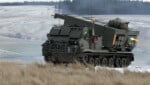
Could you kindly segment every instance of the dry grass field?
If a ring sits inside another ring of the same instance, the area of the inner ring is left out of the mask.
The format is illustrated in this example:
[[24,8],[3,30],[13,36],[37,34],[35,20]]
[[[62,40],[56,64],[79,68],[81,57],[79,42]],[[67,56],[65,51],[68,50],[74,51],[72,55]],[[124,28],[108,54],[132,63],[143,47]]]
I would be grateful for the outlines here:
[[35,63],[31,64],[25,64],[27,65],[17,63],[7,62],[1,62],[0,65],[0,85],[150,85],[150,73],[138,73],[126,71],[123,74],[119,72],[115,71],[111,71],[102,69],[96,72],[94,71],[94,67],[90,66],[89,65],[87,69],[83,66],[79,64],[74,65],[72,64],[67,66],[63,65],[42,64]]

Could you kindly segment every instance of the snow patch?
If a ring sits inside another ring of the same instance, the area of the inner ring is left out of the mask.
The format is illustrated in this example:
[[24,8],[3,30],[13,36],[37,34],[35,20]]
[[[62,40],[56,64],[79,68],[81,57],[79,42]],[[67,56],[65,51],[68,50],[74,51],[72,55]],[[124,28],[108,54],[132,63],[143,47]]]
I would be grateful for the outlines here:
[[114,70],[120,72],[120,73],[124,73],[125,70],[128,70],[132,72],[139,72],[143,73],[147,72],[150,73],[150,68],[146,68],[138,66],[130,66],[126,68],[113,68],[107,67],[95,66],[95,72],[97,72],[101,70],[102,69],[110,70],[110,71]]

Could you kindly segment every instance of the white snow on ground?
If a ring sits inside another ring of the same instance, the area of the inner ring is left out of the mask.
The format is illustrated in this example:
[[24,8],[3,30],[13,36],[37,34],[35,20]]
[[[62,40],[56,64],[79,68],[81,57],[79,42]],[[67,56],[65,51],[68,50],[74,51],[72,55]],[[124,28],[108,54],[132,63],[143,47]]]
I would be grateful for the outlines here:
[[51,27],[56,23],[58,23],[58,20],[54,20],[51,15],[53,15],[55,10],[54,9],[53,7],[49,6],[0,6],[0,60],[9,60],[16,61],[30,62],[35,61],[40,62],[38,61],[43,61],[43,58],[41,52],[41,45],[46,39],[46,34],[49,32]]
[[53,14],[54,16],[54,11],[55,11],[53,7],[49,6],[9,6],[11,7],[7,6],[6,7],[1,6],[0,9],[0,35],[12,38],[17,38],[29,40],[45,40],[46,38],[45,34],[49,32],[50,28],[56,23],[58,23],[58,20],[54,20],[52,17]]
[[103,69],[110,70],[110,71],[113,70],[117,71],[121,73],[124,73],[125,69],[126,70],[133,72],[139,72],[143,73],[146,72],[150,73],[150,68],[148,66],[147,68],[138,66],[131,66],[133,65],[130,66],[126,68],[112,68],[106,67],[96,66],[95,68],[95,72],[99,71]]
[[[62,23],[63,22],[59,20],[55,20],[51,15],[54,15],[55,10],[54,7],[50,6],[0,6],[0,60],[18,61],[27,62],[32,62],[34,61],[39,62],[44,61],[42,56],[41,49],[41,45],[46,39],[46,35],[50,30],[53,25],[56,24]],[[129,69],[130,71],[143,72],[150,72],[150,56],[149,58],[150,52],[150,44],[149,46],[150,40],[149,41],[150,35],[150,15],[99,15],[101,16],[96,16],[102,21],[106,22],[110,19],[115,19],[113,18],[119,17],[130,22],[130,27],[132,28],[140,31],[139,42],[137,46],[134,50],[133,52],[135,55],[135,60],[129,67],[125,69]],[[116,71],[124,72],[124,68],[115,68]],[[104,69],[101,67],[96,67],[97,71],[99,69]],[[108,69],[113,70],[115,69],[110,68],[106,68]]]
[[16,55],[22,55],[22,54],[10,51],[0,49],[0,57],[4,56],[5,54]]

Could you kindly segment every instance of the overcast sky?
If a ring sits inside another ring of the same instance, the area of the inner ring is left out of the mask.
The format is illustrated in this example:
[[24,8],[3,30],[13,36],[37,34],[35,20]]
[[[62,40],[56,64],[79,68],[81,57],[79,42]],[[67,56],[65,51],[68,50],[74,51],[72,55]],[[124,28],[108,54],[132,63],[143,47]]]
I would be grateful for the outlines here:
[[[64,1],[62,0],[0,0],[0,2],[17,2],[30,1]],[[143,0],[144,1],[149,1],[150,3],[150,0]],[[143,1],[141,0],[139,0],[141,1]],[[135,0],[133,0],[133,1],[134,1]]]

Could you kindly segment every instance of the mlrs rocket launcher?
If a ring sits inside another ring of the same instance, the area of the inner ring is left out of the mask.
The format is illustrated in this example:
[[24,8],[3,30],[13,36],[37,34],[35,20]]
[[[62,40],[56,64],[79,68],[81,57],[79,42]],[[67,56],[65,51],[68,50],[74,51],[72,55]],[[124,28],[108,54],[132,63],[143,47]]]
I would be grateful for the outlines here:
[[71,63],[77,61],[82,63],[85,64],[99,65],[113,67],[125,67],[129,65],[133,60],[134,62],[134,56],[132,52],[138,41],[137,37],[140,33],[137,31],[132,31],[128,26],[129,22],[122,21],[121,19],[117,18],[113,20],[111,20],[107,23],[103,23],[98,20],[86,17],[75,16],[59,14],[55,14],[54,18],[64,19],[64,24],[61,26],[56,26],[52,27],[51,31],[47,34],[47,41],[42,45],[43,47],[42,51],[45,61],[49,62],[58,63]]

